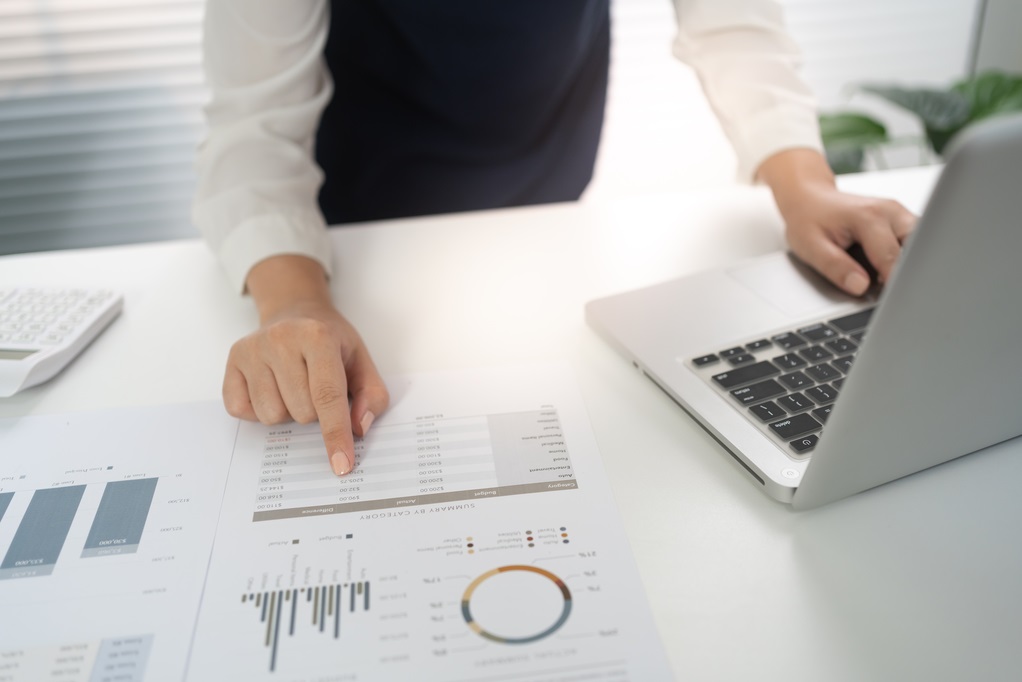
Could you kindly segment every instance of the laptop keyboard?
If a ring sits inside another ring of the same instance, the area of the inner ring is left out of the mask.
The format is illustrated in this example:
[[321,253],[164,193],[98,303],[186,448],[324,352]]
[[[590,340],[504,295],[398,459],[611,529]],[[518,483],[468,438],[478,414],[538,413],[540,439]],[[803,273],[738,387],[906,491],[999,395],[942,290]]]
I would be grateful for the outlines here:
[[800,457],[809,454],[817,443],[850,368],[874,310],[869,308],[852,314],[799,327],[691,359],[691,366],[720,392],[728,394],[730,401],[761,429],[786,446],[790,454]]

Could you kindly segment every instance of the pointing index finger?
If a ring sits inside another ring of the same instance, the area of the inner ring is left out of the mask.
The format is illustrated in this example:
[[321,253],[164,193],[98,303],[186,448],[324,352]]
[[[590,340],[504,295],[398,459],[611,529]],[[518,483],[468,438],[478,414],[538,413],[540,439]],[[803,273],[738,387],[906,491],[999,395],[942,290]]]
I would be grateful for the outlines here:
[[306,354],[306,361],[309,377],[309,387],[313,403],[321,428],[324,442],[332,470],[337,475],[348,474],[354,467],[354,444],[349,412],[347,380],[339,349],[337,350],[317,351]]

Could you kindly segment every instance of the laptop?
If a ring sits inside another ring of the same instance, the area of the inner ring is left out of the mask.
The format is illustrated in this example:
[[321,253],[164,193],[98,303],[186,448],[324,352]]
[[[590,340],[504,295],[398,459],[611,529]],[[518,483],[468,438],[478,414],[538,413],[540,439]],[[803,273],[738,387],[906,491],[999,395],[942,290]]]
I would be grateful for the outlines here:
[[877,295],[856,300],[841,293],[791,255],[782,252],[587,303],[586,322],[701,424],[767,494],[800,510],[829,503],[992,445],[1022,435],[1022,183],[1022,116],[1003,116],[971,127],[956,138],[928,203],[891,279]]

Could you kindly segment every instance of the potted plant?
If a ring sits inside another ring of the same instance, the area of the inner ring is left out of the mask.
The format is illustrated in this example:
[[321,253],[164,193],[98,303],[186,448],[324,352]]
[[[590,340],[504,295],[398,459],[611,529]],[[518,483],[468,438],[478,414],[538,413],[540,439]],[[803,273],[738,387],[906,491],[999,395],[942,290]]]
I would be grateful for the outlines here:
[[819,117],[827,159],[836,174],[861,171],[867,155],[873,155],[879,166],[883,166],[883,147],[904,144],[923,145],[939,158],[950,141],[958,132],[975,122],[993,116],[1013,112],[1022,112],[1022,77],[997,71],[989,71],[958,81],[945,90],[872,84],[859,86],[856,90],[876,96],[912,113],[920,120],[925,138],[897,139],[888,135],[887,127],[880,121],[864,113],[846,112],[823,114]]

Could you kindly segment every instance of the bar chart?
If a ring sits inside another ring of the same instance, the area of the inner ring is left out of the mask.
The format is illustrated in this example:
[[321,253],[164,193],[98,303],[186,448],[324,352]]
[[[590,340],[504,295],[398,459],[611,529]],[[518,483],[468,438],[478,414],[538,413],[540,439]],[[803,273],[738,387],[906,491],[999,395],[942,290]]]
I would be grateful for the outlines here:
[[[10,492],[0,495],[0,521],[17,496],[30,496],[30,500],[0,563],[0,580],[40,577],[51,575],[63,550],[72,526],[79,514],[80,507],[88,486],[82,484],[20,492]],[[88,535],[80,554],[82,559],[137,552],[159,478],[152,477],[95,484],[103,487],[102,497],[93,517]]]
[[218,402],[34,416],[0,422],[0,605],[0,681],[13,682],[52,680],[91,682],[157,682],[184,679],[192,637],[188,625],[196,620],[237,428]]
[[14,579],[50,575],[62,550],[69,531],[77,513],[86,485],[36,490],[0,565],[0,579]]
[[342,620],[345,624],[353,614],[371,611],[370,582],[366,580],[349,583],[342,583],[242,594],[241,602],[252,607],[263,629],[261,635],[264,647],[269,650],[269,672],[276,672],[282,637],[320,636],[339,641],[342,635]]

